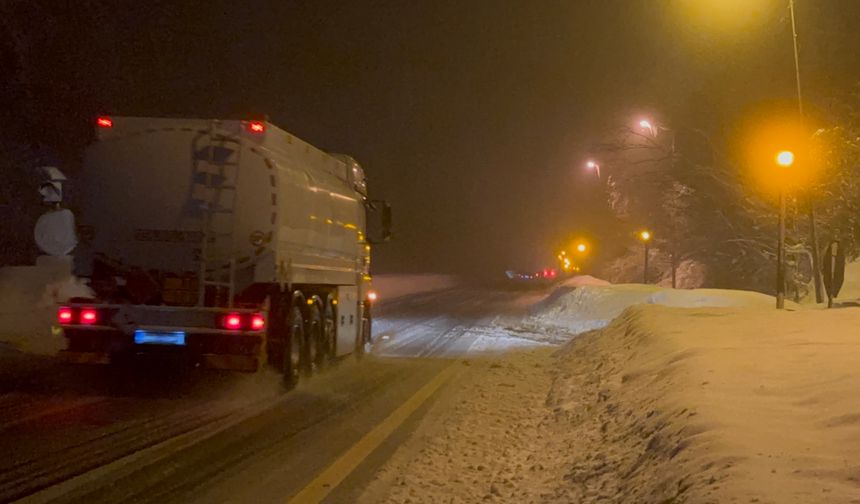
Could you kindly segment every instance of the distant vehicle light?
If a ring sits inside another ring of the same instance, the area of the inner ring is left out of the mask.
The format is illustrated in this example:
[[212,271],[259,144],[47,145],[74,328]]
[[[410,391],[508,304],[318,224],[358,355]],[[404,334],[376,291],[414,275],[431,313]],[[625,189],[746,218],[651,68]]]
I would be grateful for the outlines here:
[[374,302],[377,301],[378,297],[378,294],[374,291],[370,291],[369,293],[368,291],[367,297],[370,302]]
[[71,324],[73,321],[73,312],[71,308],[67,307],[62,307],[58,309],[57,317],[60,324]]
[[253,314],[250,320],[250,325],[251,329],[259,331],[264,329],[266,325],[266,321],[265,317],[261,314]]
[[223,328],[230,330],[238,330],[242,328],[242,318],[239,314],[235,313],[231,313],[223,317],[222,324]]
[[102,116],[103,117],[98,117],[96,121],[97,126],[101,128],[112,128],[113,126],[113,122],[111,118],[110,117]]
[[98,321],[98,313],[95,309],[89,308],[85,308],[80,311],[79,319],[79,323],[85,325],[95,325]]
[[250,121],[248,124],[248,130],[253,133],[261,133],[265,132],[265,124],[261,121]]

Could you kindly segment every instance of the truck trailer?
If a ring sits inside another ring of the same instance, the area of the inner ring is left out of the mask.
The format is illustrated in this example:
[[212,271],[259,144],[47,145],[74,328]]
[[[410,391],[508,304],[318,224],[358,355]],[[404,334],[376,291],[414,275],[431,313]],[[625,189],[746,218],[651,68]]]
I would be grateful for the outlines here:
[[351,156],[326,153],[265,120],[224,120],[103,116],[96,120],[94,143],[86,150],[81,176],[76,179],[79,244],[74,254],[75,274],[88,280],[95,298],[76,298],[58,308],[58,320],[68,344],[60,357],[72,363],[108,364],[141,357],[177,358],[204,367],[254,372],[269,364],[279,369],[290,386],[345,354],[362,354],[371,338],[371,245],[390,238],[390,208],[386,202],[370,199],[364,170]]

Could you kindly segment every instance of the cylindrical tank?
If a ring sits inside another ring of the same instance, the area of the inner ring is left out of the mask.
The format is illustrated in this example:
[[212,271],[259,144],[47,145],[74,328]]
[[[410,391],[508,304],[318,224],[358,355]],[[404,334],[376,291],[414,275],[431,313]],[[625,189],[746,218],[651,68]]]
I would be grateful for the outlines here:
[[79,219],[81,234],[79,270],[84,276],[96,253],[121,266],[181,274],[199,272],[203,236],[210,235],[207,252],[235,260],[239,273],[236,277],[239,283],[284,282],[354,284],[364,261],[363,171],[357,179],[352,164],[321,151],[266,122],[115,117],[98,129],[99,139],[86,152],[83,174],[75,184],[82,197]]

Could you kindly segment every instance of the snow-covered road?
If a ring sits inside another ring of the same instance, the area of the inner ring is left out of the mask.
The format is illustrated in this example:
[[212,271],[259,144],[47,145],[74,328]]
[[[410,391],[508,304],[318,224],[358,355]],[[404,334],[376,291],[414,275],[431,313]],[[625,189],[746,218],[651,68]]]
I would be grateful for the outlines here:
[[[495,333],[499,321],[521,318],[540,293],[462,287],[403,296],[377,306],[373,356],[359,363],[348,360],[287,394],[280,394],[278,377],[274,373],[249,376],[140,367],[119,372],[58,366],[52,359],[6,351],[0,354],[0,452],[7,454],[0,461],[0,502],[30,496],[31,501],[86,502],[140,501],[145,502],[282,502],[299,491],[448,366],[454,358],[540,344],[531,340]],[[330,502],[348,502],[358,495],[373,472],[397,446],[396,432],[366,460],[362,459],[328,497]],[[396,425],[398,434],[408,432],[408,425]]]

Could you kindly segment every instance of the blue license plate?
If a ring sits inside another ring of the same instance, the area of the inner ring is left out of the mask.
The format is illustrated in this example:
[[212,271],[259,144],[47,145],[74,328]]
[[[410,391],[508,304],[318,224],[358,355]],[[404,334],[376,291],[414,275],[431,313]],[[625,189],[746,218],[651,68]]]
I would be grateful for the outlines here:
[[156,332],[152,331],[136,330],[134,334],[134,343],[140,345],[167,345],[184,346],[186,343],[186,333],[182,331]]

